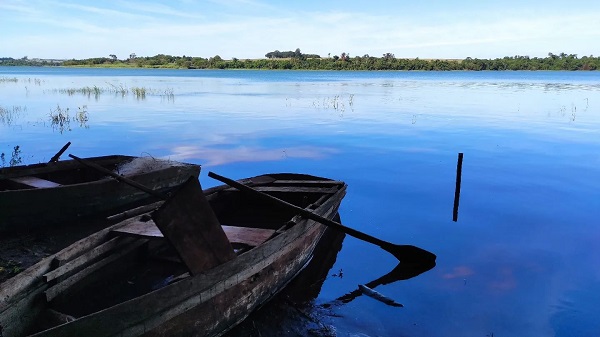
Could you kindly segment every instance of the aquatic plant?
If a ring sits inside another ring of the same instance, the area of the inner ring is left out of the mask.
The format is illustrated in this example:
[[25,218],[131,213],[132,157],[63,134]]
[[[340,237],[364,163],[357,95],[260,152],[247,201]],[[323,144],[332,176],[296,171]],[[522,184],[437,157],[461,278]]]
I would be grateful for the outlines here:
[[90,128],[87,124],[89,120],[88,110],[87,109],[87,105],[83,105],[82,107],[78,107],[78,111],[75,116],[74,119],[75,121],[79,122],[80,127]]
[[0,77],[0,83],[10,82],[17,83],[18,81],[18,79],[16,77],[12,78],[4,77]]
[[18,106],[12,106],[11,108],[7,108],[3,107],[0,106],[0,123],[7,125],[11,125],[19,115],[21,112],[26,111],[26,107]]
[[174,101],[175,96],[174,94],[174,90],[171,88],[166,88],[162,94],[161,93],[161,98],[165,98],[169,101]]
[[70,96],[72,96],[76,94],[81,94],[86,96],[89,98],[93,95],[97,100],[102,92],[103,93],[105,89],[95,86],[91,87],[88,86],[81,88],[67,88],[55,90],[61,93],[66,94]]
[[316,108],[328,109],[332,109],[341,113],[342,113],[346,110],[346,106],[349,106],[352,110],[354,106],[354,94],[348,94],[347,98],[343,95],[336,95],[332,97],[326,97],[321,100],[323,101],[313,101],[313,107]]
[[80,88],[69,88],[55,89],[52,91],[72,96],[76,94],[81,94],[90,98],[92,95],[97,100],[101,94],[107,93],[111,93],[117,96],[126,97],[131,93],[136,99],[145,99],[147,95],[157,95],[164,99],[171,101],[173,101],[175,96],[172,88],[167,88],[162,91],[144,87],[135,87],[127,88],[127,86],[123,84],[115,84],[107,82],[108,87],[99,87],[95,85],[92,87],[88,86]]
[[146,88],[142,87],[132,87],[131,90],[134,96],[138,99],[145,99],[146,95]]
[[116,95],[121,95],[121,97],[126,97],[124,96],[128,95],[129,90],[122,84],[119,84],[119,86],[117,86],[111,83],[106,83],[111,87],[109,91],[115,94]]
[[[15,145],[13,149],[13,152],[11,153],[11,157],[9,161],[9,165],[10,167],[19,165],[22,163],[21,150],[19,145]],[[0,153],[0,162],[3,168],[6,166],[6,156],[4,152]]]
[[62,134],[66,130],[71,131],[70,125],[69,108],[63,109],[58,105],[55,110],[51,110],[50,115],[50,121],[53,129],[57,129]]
[[80,127],[89,128],[87,124],[89,120],[89,116],[87,104],[80,107],[72,118],[69,113],[69,108],[62,109],[58,104],[55,110],[51,110],[49,117],[51,125],[53,129],[58,130],[61,134],[65,131],[72,131],[70,125],[71,121],[78,122]]
[[36,85],[41,86],[42,80],[38,78],[28,78],[22,81],[25,81],[23,82],[32,83],[32,82]]

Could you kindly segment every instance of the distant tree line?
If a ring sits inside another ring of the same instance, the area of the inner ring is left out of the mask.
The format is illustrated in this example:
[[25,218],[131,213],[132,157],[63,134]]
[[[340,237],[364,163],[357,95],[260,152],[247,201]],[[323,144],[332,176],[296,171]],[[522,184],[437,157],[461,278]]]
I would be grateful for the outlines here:
[[273,51],[266,54],[265,57],[272,59],[276,58],[278,59],[287,58],[304,59],[311,58],[315,58],[319,59],[320,57],[319,55],[315,54],[305,54],[301,53],[300,49],[298,48],[294,51],[287,51],[281,52],[278,50]]
[[20,59],[16,59],[9,57],[0,57],[0,66],[58,66],[62,64],[62,60],[56,60],[34,59],[30,59],[26,56]]
[[351,57],[349,53],[344,52],[339,55],[329,56],[325,58],[312,54],[302,54],[299,49],[293,52],[283,52],[275,51],[266,54],[267,59],[248,59],[242,60],[235,58],[228,60],[223,59],[218,55],[208,58],[185,56],[175,56],[160,54],[149,57],[138,57],[131,53],[127,59],[119,60],[113,53],[106,57],[43,63],[26,59],[15,60],[11,58],[0,58],[0,65],[44,65],[120,67],[163,68],[208,69],[279,69],[302,70],[395,70],[418,71],[438,71],[469,70],[473,71],[494,70],[600,70],[600,57],[588,56],[579,57],[575,54],[557,54],[549,53],[547,57],[542,58],[525,56],[516,56],[492,59],[467,58],[463,60],[416,59],[397,58],[391,53],[386,53],[379,57],[367,55]]

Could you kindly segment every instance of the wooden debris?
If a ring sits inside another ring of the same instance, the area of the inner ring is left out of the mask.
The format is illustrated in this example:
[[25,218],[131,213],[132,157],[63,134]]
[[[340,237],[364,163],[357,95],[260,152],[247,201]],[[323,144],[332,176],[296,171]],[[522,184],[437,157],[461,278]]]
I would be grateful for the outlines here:
[[362,293],[366,295],[384,303],[391,306],[398,307],[403,307],[403,305],[384,295],[364,285],[360,285],[358,286]]

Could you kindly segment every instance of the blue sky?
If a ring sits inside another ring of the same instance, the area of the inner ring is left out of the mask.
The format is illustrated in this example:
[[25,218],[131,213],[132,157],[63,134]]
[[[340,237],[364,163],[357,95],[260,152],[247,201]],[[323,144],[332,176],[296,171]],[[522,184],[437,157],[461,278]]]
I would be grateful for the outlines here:
[[520,55],[545,57],[549,52],[600,56],[600,1],[582,1],[572,2],[552,0],[517,1],[513,0],[497,1],[474,0],[450,1],[435,0],[353,1],[278,1],[256,0],[86,1],[0,0],[0,57],[77,58],[102,57],[113,53],[122,60],[133,53],[139,56],[162,54],[209,57],[218,55],[224,58],[262,58],[268,51],[301,49],[305,53],[314,53],[322,56],[342,54],[380,56],[386,51],[405,58],[491,58]]

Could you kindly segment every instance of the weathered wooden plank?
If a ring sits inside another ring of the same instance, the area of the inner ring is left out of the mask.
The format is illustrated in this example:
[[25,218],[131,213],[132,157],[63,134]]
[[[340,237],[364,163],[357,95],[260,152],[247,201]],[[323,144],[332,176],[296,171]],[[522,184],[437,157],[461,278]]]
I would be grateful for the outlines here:
[[113,232],[122,235],[127,235],[139,237],[152,238],[162,238],[164,237],[161,231],[156,225],[153,220],[145,221],[141,221],[132,221],[127,225],[123,227],[114,230]]
[[254,228],[245,227],[227,226],[222,226],[230,242],[235,243],[239,243],[246,244],[252,246],[257,246],[261,244],[271,237],[276,231],[272,229]]
[[[337,187],[316,187],[294,186],[260,186],[256,187],[252,187],[256,190],[263,192],[280,192],[291,193],[289,192],[296,193],[309,193],[332,194],[337,192]],[[235,188],[229,188],[225,191],[239,191]]]
[[157,202],[141,206],[116,214],[106,217],[107,220],[113,223],[139,215],[149,212],[158,208],[164,201]]
[[20,177],[10,178],[11,181],[15,182],[32,187],[37,188],[49,188],[61,186],[61,184],[47,180],[32,176],[23,176],[25,177]]
[[47,301],[49,302],[68,289],[73,285],[87,276],[112,262],[117,260],[133,251],[149,241],[147,240],[141,239],[128,245],[123,250],[114,253],[99,261],[89,266],[77,273],[54,286],[48,288],[45,292]]
[[[271,229],[230,226],[224,225],[222,227],[228,239],[231,243],[235,243],[246,244],[252,246],[256,246],[262,243],[272,236],[275,230]],[[125,226],[114,230],[115,233],[140,237],[151,238],[164,238],[162,233],[152,220],[146,222],[138,221],[132,222]]]
[[90,250],[78,257],[73,260],[68,262],[45,274],[43,276],[46,282],[48,282],[82,267],[86,264],[92,261],[96,258],[114,249],[119,246],[129,242],[129,240],[124,240],[124,238],[116,237]]
[[276,180],[271,184],[293,185],[338,185],[342,186],[340,185],[346,184],[342,181],[326,180]]
[[123,222],[102,230],[79,241],[55,254],[53,258],[48,258],[44,259],[12,278],[3,283],[0,289],[0,314],[3,314],[5,310],[9,309],[17,302],[28,296],[33,292],[40,287],[46,287],[47,285],[43,280],[42,275],[51,270],[51,265],[55,264],[61,265],[78,256],[95,246],[106,240],[107,236],[115,229],[127,224],[127,222]]
[[152,214],[153,220],[164,236],[173,246],[193,276],[235,258],[236,255],[203,192],[198,179],[188,179],[176,193]]

